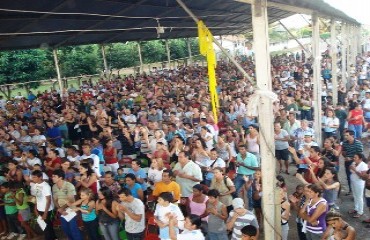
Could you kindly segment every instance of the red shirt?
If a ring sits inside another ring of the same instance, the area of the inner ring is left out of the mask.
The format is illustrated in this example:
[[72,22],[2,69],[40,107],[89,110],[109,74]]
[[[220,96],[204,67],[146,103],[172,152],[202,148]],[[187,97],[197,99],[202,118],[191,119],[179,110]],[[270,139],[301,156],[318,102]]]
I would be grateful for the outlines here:
[[[57,164],[61,165],[61,159],[58,157],[53,160],[49,158],[46,159],[47,164],[48,163],[51,162],[51,167],[54,168]],[[47,173],[47,174],[51,179],[53,171],[52,170],[48,170]]]
[[363,110],[359,109],[354,109],[350,111],[351,115],[351,119],[355,119],[354,120],[350,120],[349,119],[348,124],[357,125],[362,125],[363,119]]

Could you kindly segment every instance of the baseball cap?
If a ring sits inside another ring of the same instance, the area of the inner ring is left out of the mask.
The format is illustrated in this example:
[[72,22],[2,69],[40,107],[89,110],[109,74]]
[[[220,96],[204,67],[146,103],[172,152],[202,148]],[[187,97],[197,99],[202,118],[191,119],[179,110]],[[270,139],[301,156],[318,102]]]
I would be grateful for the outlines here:
[[244,208],[244,203],[243,199],[239,198],[236,198],[232,200],[232,205],[234,209],[243,208]]

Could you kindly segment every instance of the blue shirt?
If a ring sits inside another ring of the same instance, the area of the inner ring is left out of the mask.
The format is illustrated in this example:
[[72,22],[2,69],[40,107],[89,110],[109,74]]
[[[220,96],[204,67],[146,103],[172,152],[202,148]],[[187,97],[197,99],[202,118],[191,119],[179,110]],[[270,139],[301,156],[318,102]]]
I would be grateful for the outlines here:
[[[54,127],[47,129],[46,136],[50,138],[56,138],[58,139],[54,139],[52,140],[56,142],[57,147],[61,147],[62,145],[61,133],[59,129],[59,128],[54,126]],[[60,138],[57,138],[58,137]]]
[[[135,178],[146,179],[147,177],[147,176],[145,172],[141,167],[138,171],[134,171],[133,169],[129,169],[128,173],[131,173],[135,175],[137,177]],[[143,191],[146,191],[147,190],[147,186],[145,180],[142,184],[138,183],[141,187]]]
[[[243,159],[240,153],[237,154],[236,161],[239,162],[243,162],[245,166],[254,167],[259,167],[257,158],[254,154],[247,152],[246,157]],[[252,170],[243,166],[239,166],[237,170],[238,175],[239,174],[246,175],[253,175],[255,172],[255,170]]]
[[140,199],[138,194],[138,190],[142,189],[141,188],[140,184],[139,183],[135,183],[131,189],[130,187],[126,185],[127,188],[130,189],[131,193],[134,198]]

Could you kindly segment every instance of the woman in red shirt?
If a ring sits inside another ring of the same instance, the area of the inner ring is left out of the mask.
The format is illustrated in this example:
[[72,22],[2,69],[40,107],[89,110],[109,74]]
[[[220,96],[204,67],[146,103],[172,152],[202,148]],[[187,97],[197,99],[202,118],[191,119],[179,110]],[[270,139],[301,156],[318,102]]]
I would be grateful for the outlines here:
[[366,122],[364,118],[364,116],[361,104],[357,103],[359,102],[355,102],[351,104],[351,110],[350,110],[347,118],[348,122],[348,128],[349,130],[353,130],[355,133],[355,137],[356,139],[360,139],[361,137],[363,126]]
[[117,155],[117,149],[113,147],[113,140],[111,139],[106,143],[106,147],[104,149],[104,157],[106,165],[107,166],[108,166],[111,168],[112,172],[116,174],[119,167]]
[[61,160],[59,156],[59,151],[54,149],[55,150],[49,150],[48,155],[48,157],[44,163],[46,170],[47,175],[48,175],[50,179],[52,176],[53,171],[57,169],[60,169],[61,165]]

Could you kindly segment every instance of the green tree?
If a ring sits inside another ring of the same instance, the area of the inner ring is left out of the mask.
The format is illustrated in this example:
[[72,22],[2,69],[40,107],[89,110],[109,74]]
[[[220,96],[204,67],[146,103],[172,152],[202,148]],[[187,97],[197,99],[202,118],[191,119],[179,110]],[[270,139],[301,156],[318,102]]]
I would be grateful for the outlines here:
[[58,52],[59,63],[62,77],[68,77],[82,75],[86,75],[95,74],[102,70],[101,64],[102,60],[99,54],[97,53],[101,49],[95,44],[92,45],[76,46],[71,47],[71,46],[61,48]]
[[135,65],[139,65],[138,47],[136,42],[127,42],[126,44],[120,43],[110,44],[106,46],[106,55],[108,64],[110,68],[114,69],[118,69],[135,66]]
[[188,56],[187,51],[187,43],[185,39],[172,39],[170,40],[169,41],[170,52],[171,54],[171,59],[178,59],[183,58]]
[[[55,76],[55,71],[50,67],[52,64],[49,53],[45,50],[39,49],[31,49],[29,50],[23,50],[0,52],[0,84],[8,84],[25,82],[44,79],[49,78]],[[8,86],[5,93],[4,89],[0,89],[1,92],[9,99],[11,95],[11,88]],[[35,87],[35,84],[32,85]]]
[[152,41],[142,42],[142,50],[143,62],[146,63],[160,62],[161,61],[166,60],[166,51],[164,43],[163,44],[162,40],[154,40]]

